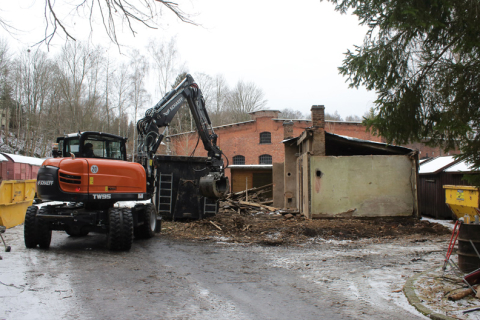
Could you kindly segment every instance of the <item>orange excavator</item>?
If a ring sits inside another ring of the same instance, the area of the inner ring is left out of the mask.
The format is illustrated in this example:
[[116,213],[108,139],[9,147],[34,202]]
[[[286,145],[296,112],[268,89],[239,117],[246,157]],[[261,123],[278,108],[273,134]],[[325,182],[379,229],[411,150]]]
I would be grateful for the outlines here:
[[[136,153],[137,162],[127,162],[126,138],[111,134],[90,131],[70,134],[57,138],[57,143],[52,152],[53,157],[45,160],[37,175],[37,194],[40,199],[56,202],[39,207],[31,205],[26,212],[24,228],[24,240],[27,248],[50,248],[52,230],[64,230],[68,235],[76,237],[84,236],[91,232],[107,233],[107,248],[111,250],[130,250],[134,238],[152,238],[161,228],[161,218],[157,213],[157,204],[144,200],[153,200],[157,192],[156,171],[162,164],[155,160],[155,154],[163,139],[165,131],[159,134],[159,129],[166,128],[183,105],[188,104],[196,124],[197,131],[208,153],[205,174],[200,178],[198,186],[200,192],[205,198],[216,199],[223,197],[229,190],[229,182],[224,173],[223,153],[216,144],[217,138],[206,110],[203,95],[191,76],[187,75],[185,79],[174,89],[167,94],[137,122],[138,146]],[[118,201],[132,201],[132,206],[115,206]]]

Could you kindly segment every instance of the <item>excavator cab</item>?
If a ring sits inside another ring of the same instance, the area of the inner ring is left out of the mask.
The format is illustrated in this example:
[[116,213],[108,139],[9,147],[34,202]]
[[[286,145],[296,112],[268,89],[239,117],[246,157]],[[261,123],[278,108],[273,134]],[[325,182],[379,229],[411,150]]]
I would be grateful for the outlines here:
[[62,157],[97,158],[117,160],[126,160],[126,147],[125,147],[127,139],[122,137],[110,134],[95,132],[84,132],[82,133],[76,133],[57,138],[57,142],[54,146],[52,152],[53,157]]

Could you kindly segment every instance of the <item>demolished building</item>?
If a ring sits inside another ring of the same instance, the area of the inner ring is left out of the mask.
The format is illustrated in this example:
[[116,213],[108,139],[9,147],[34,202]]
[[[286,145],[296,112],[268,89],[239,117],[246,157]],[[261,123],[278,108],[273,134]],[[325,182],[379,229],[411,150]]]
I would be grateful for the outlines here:
[[274,198],[273,206],[297,209],[307,218],[368,217],[388,217],[409,216],[418,217],[417,183],[418,177],[418,152],[407,148],[333,134],[325,131],[325,106],[312,106],[312,127],[305,129],[300,136],[294,138],[290,122],[284,122],[284,134],[285,162],[273,164]]

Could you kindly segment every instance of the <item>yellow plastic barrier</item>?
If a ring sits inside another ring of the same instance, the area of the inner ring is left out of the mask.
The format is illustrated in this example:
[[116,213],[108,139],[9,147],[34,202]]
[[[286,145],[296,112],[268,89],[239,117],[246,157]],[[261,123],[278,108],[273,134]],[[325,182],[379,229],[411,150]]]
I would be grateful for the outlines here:
[[36,190],[36,180],[3,180],[0,185],[0,225],[10,228],[23,223],[25,218],[25,214],[28,207],[32,204]]
[[[446,194],[446,203],[458,218],[465,217],[473,221],[478,214],[480,206],[479,201],[479,190],[477,187],[469,186],[447,185],[442,186],[444,187]],[[468,223],[471,221],[466,221],[464,222]]]

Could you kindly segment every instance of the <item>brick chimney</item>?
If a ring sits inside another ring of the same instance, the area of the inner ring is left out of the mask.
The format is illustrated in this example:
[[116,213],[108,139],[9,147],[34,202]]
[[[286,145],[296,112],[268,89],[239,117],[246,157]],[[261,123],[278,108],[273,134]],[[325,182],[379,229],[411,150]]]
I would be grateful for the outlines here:
[[325,109],[324,105],[316,105],[312,106],[311,111],[313,126],[315,128],[325,128]]
[[285,141],[287,139],[293,138],[293,125],[294,125],[293,121],[285,121],[283,122],[284,132],[284,137]]
[[320,156],[325,156],[325,109],[323,105],[315,105],[311,107],[312,123],[313,131],[312,154]]

